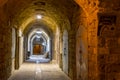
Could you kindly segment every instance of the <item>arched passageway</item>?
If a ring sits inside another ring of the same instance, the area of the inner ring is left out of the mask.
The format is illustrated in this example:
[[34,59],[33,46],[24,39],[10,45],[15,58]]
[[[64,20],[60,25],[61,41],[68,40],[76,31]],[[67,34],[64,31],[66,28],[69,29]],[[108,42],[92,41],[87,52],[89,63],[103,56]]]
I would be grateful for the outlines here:
[[[80,54],[79,53],[77,53],[76,43],[77,45],[76,40],[79,38],[75,36],[77,35],[77,32],[79,37],[79,34],[77,30],[81,19],[77,16],[81,15],[82,16],[84,12],[82,8],[83,7],[78,6],[74,1],[70,0],[61,0],[61,2],[57,1],[49,0],[50,1],[43,0],[45,1],[34,0],[36,1],[28,0],[25,1],[21,0],[21,1],[14,4],[14,1],[7,1],[5,5],[6,11],[13,11],[7,16],[10,16],[10,27],[14,27],[13,33],[12,37],[13,37],[12,41],[13,47],[13,52],[14,56],[12,59],[12,72],[14,75],[14,71],[20,68],[22,65],[23,64],[27,62],[36,62],[38,65],[38,62],[47,62],[57,64],[62,71],[73,80],[80,79],[79,76],[81,76],[79,72],[77,72],[78,68],[81,68],[83,65],[79,64],[81,65],[80,67],[76,67],[78,62],[79,62],[79,58],[80,56],[76,56]],[[82,78],[84,79],[88,79],[85,77],[88,77],[87,72],[88,71],[87,69],[82,72],[86,72],[86,75]],[[84,64],[87,68],[87,62],[87,58],[83,58],[86,60],[82,62],[86,64]],[[88,55],[87,51],[86,51],[88,49],[86,49],[82,51],[85,51],[84,54]],[[86,23],[83,23],[83,25],[82,29],[88,26],[84,26]],[[83,49],[84,49],[84,45],[85,47],[88,46],[84,44],[82,45]],[[15,11],[13,6],[16,6],[16,10]],[[77,43],[81,45],[81,43],[79,42]],[[84,32],[87,34],[87,31]],[[84,39],[87,41],[85,37]]]
[[[38,64],[32,64],[33,66],[35,65],[40,68],[41,67],[36,65],[41,65],[46,63],[38,63],[41,62],[45,62],[56,65],[65,75],[69,76],[71,80],[118,80],[120,79],[119,75],[120,71],[118,68],[120,67],[119,63],[120,59],[120,35],[119,37],[120,31],[120,15],[119,17],[120,11],[120,1],[118,0],[80,0],[37,0],[0,0],[0,57],[0,76],[1,80],[7,80],[11,75],[20,70],[22,66],[24,66],[29,62],[35,62]],[[49,72],[52,65],[48,65]],[[35,69],[39,72],[38,68]],[[49,73],[52,74],[54,73]]]
[[[75,36],[75,32],[74,33],[73,27],[75,27],[75,31],[78,25],[79,22],[78,21],[76,22],[75,20],[80,20],[76,18],[76,17],[80,10],[81,11],[80,7],[73,1],[66,0],[65,3],[63,0],[59,5],[59,2],[57,1],[52,2],[52,0],[48,1],[34,1],[28,0],[28,3],[27,1],[22,1],[16,5],[17,6],[21,6],[23,7],[18,7],[19,11],[20,9],[21,11],[16,12],[16,14],[11,20],[11,26],[14,26],[16,29],[16,40],[15,38],[16,44],[16,50],[14,59],[15,63],[13,62],[12,61],[13,67],[13,72],[14,74],[14,70],[19,69],[24,62],[46,62],[53,63],[57,64],[64,73],[73,79],[74,78],[73,76],[75,75],[73,71],[75,70],[75,74],[76,72],[76,63],[72,64],[71,65],[72,60],[74,63],[76,57],[72,58],[74,59],[70,58],[73,56],[73,51],[75,54],[75,47],[71,49],[73,45],[75,46],[75,42],[76,41],[70,41],[73,39],[72,36]],[[12,10],[13,3],[12,1],[9,1],[5,4],[10,7],[12,7],[9,9],[10,8],[6,8],[9,10],[7,11]],[[77,12],[77,14],[72,14],[74,13],[72,12]],[[24,2],[24,5],[20,4],[21,3],[22,3]],[[73,10],[69,10],[70,7]],[[75,16],[75,18],[75,19],[71,17]],[[12,15],[13,13],[9,14]],[[67,4],[68,2],[69,4],[69,5]],[[77,25],[73,25],[76,24],[78,24]],[[63,9],[64,7],[64,11]],[[14,66],[15,64],[15,68]]]
[[38,60],[43,59],[41,60],[45,59],[49,59],[46,61],[50,61],[52,58],[52,46],[53,48],[52,43],[52,36],[53,34],[49,32],[51,31],[42,27],[47,27],[43,25],[35,24],[37,25],[32,25],[31,27],[26,29],[27,30],[29,30],[25,32],[24,39],[26,41],[24,45],[25,47],[24,52],[25,50],[25,56],[24,54],[25,60],[26,62],[26,60],[30,61],[28,60],[32,60],[34,61],[40,59]]

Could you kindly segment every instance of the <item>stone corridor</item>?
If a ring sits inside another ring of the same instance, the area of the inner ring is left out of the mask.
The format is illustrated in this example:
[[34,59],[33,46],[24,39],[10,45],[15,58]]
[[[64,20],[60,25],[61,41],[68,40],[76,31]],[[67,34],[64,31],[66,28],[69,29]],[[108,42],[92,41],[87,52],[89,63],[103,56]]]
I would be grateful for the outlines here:
[[58,66],[57,64],[47,63],[23,63],[19,70],[16,70],[15,73],[11,74],[13,75],[7,80],[70,80],[68,76],[63,72],[61,70]]
[[[58,80],[69,80],[68,77],[72,80],[120,80],[120,0],[0,0],[0,80]],[[46,63],[40,63],[38,62],[34,64],[38,59],[42,62]],[[45,64],[49,61],[50,63]]]

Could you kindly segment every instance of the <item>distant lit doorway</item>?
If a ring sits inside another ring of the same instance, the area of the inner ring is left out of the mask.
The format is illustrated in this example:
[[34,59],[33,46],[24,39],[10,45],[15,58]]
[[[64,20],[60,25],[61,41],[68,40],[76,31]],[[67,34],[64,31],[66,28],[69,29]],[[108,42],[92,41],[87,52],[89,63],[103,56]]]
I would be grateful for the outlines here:
[[33,55],[41,55],[43,52],[43,46],[40,44],[36,44],[34,45],[33,46]]

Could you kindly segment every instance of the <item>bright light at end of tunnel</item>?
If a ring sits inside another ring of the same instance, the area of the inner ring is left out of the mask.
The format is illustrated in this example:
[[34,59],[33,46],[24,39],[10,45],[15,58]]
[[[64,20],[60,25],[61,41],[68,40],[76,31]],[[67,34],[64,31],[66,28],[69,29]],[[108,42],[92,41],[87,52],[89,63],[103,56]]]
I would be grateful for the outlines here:
[[43,32],[40,31],[36,31],[37,34],[41,34]]
[[36,19],[41,19],[43,17],[40,15],[35,16],[38,18]]

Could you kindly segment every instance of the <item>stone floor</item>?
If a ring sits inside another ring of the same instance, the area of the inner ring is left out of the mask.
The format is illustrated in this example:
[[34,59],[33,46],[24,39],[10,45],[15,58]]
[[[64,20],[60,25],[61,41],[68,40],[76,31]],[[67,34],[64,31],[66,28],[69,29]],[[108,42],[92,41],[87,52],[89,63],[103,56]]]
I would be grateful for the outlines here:
[[50,62],[50,58],[46,58],[45,55],[32,55],[25,61],[30,62],[34,62],[39,61],[43,63]]
[[59,67],[55,64],[49,63],[42,63],[36,62],[38,63],[23,63],[20,68],[20,69],[15,71],[14,74],[7,80],[70,80],[66,75],[65,73],[61,71]]

